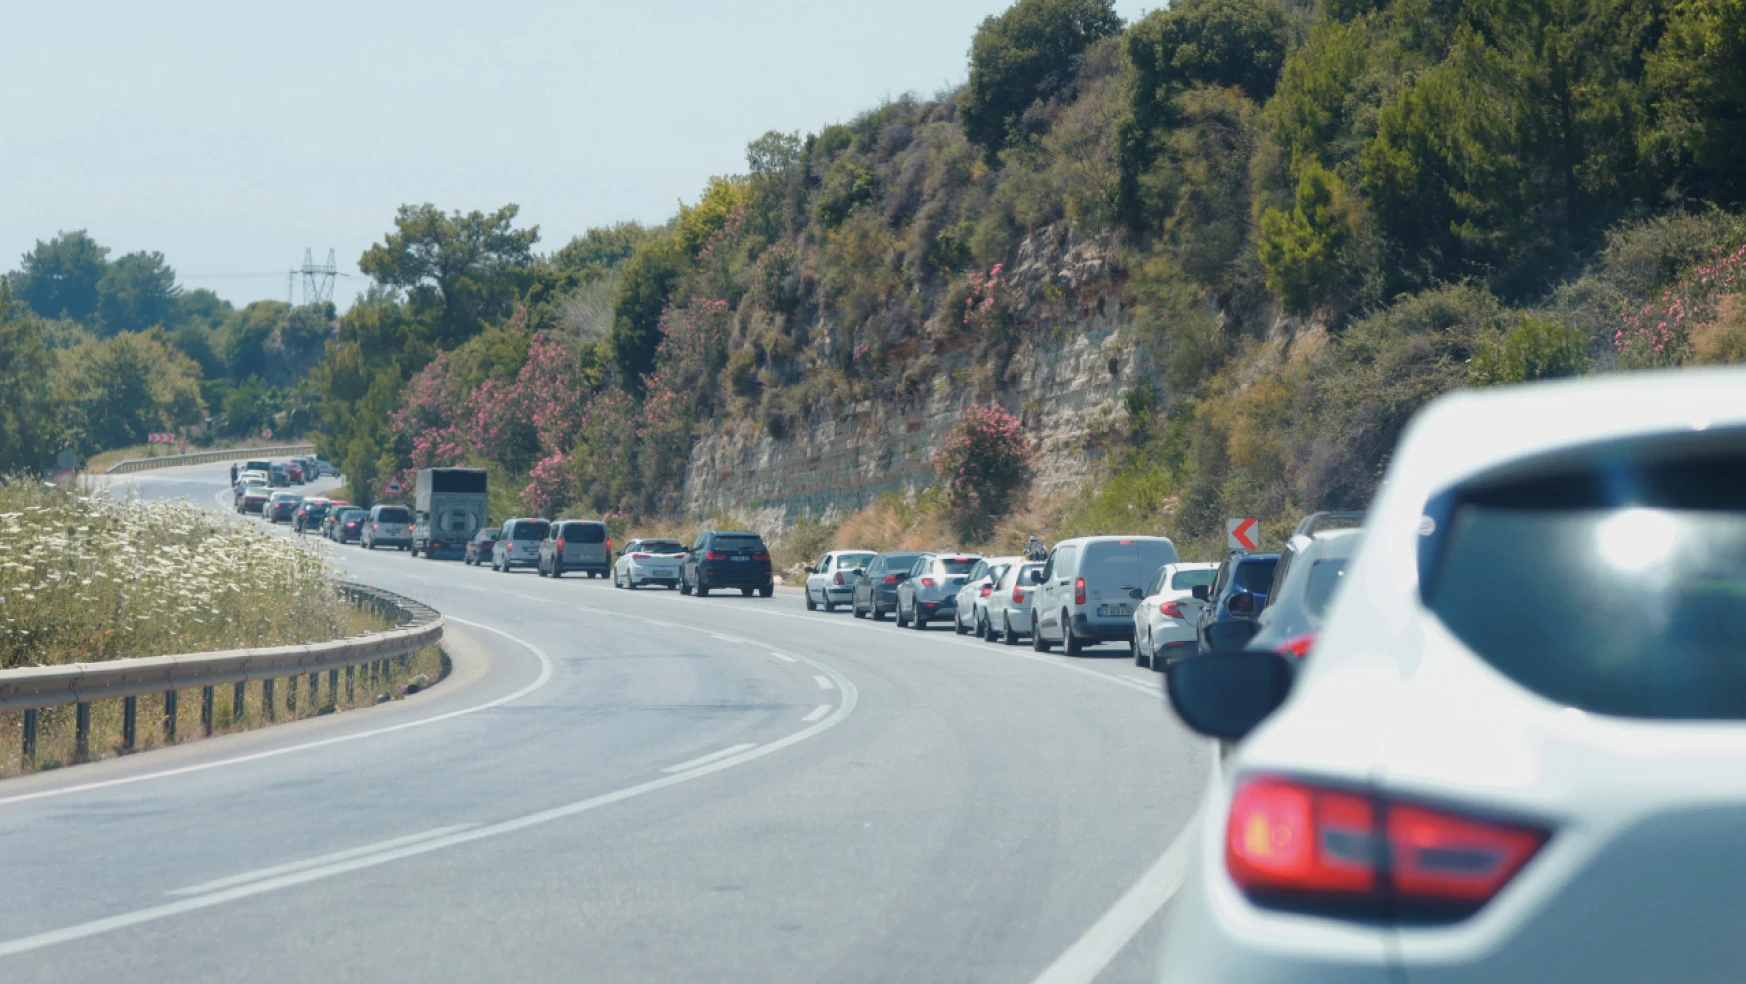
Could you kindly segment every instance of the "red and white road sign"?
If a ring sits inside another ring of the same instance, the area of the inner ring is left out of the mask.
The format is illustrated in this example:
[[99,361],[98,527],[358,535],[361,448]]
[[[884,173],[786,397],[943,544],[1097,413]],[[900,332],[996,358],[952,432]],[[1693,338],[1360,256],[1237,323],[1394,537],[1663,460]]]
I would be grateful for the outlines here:
[[1228,520],[1226,524],[1228,545],[1231,550],[1253,551],[1258,549],[1259,538],[1257,530],[1258,520],[1252,517]]
[[148,434],[148,444],[168,444],[173,443],[175,439],[173,434],[160,432],[153,432]]
[[385,495],[397,495],[402,493],[404,489],[398,477],[395,477],[389,482],[384,491]]

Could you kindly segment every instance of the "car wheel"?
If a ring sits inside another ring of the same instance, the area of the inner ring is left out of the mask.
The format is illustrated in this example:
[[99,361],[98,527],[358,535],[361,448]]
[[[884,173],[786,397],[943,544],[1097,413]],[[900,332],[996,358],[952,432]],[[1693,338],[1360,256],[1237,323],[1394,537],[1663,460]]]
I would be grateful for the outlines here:
[[1083,643],[1073,632],[1070,620],[1064,611],[1062,618],[1063,644],[1063,654],[1070,656],[1079,656],[1083,650]]
[[1151,668],[1151,660],[1147,657],[1140,644],[1138,633],[1137,633],[1131,643],[1131,653],[1136,666],[1149,669]]
[[865,617],[865,613],[857,601],[852,600],[851,605],[853,618],[860,619]]
[[363,545],[366,550],[375,550],[375,545],[373,540],[368,542],[364,542]]
[[876,621],[885,621],[886,614],[879,606],[876,600],[871,607],[871,617]]
[[975,634],[977,637],[986,641],[993,641],[994,637],[992,627],[986,616],[986,613],[978,614]]
[[810,612],[817,610],[817,605],[814,600],[809,587],[804,591],[805,599],[805,609]]
[[905,614],[901,606],[900,601],[895,608],[895,616],[896,624],[900,629],[909,626],[909,619]]
[[915,630],[924,630],[926,622],[925,618],[920,611],[912,606],[911,621],[911,627]]
[[536,563],[536,572],[541,578],[548,576],[546,568],[543,564]]
[[627,574],[625,578],[625,582],[627,590],[637,590],[638,586],[634,580]]
[[682,577],[679,587],[681,594],[688,596],[691,594],[691,589],[690,582]]
[[744,587],[740,589],[743,597],[750,597],[753,593],[754,589],[750,587]]
[[758,588],[758,595],[763,598],[770,598],[773,596],[774,584],[768,584]]
[[554,562],[551,569],[551,576],[554,578],[562,577],[564,571],[560,563]]
[[832,613],[835,609],[835,603],[829,600],[828,596],[823,604],[823,608],[826,613]]
[[700,581],[694,585],[694,594],[699,597],[703,597],[708,596],[709,588]]
[[954,634],[961,635],[967,634],[969,630],[963,625],[960,615],[955,612],[953,616],[953,624]]
[[1010,616],[1005,621],[1001,636],[1001,640],[1005,645],[1010,646],[1017,645],[1020,640],[1020,636],[1012,629]]
[[1033,651],[1043,653],[1049,652],[1052,644],[1041,635],[1040,622],[1033,612],[1033,621],[1031,634]]

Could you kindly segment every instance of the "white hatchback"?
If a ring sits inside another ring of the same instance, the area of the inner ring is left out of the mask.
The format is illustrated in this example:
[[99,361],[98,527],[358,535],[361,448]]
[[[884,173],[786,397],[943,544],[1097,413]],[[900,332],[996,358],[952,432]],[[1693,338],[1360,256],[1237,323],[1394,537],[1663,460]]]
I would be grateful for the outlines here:
[[1212,586],[1219,563],[1175,563],[1160,568],[1144,590],[1144,597],[1133,613],[1134,632],[1131,650],[1136,665],[1162,670],[1168,661],[1195,651],[1197,616],[1205,603],[1192,596],[1193,587],[1201,585]]
[[1023,561],[1017,556],[982,558],[970,572],[965,583],[958,593],[954,611],[954,628],[957,634],[973,633],[982,638],[992,638],[988,616],[988,602],[998,581],[1008,566]]
[[1268,649],[1188,657],[1166,676],[1172,705],[1197,731],[1240,742],[1216,772],[1203,801],[1186,882],[1172,905],[1161,958],[1163,981],[1720,982],[1746,977],[1746,584],[1746,371],[1639,374],[1453,395],[1436,401],[1406,430],[1316,643],[1294,679],[1288,658]]
[[822,606],[826,612],[834,611],[837,605],[849,604],[853,601],[854,586],[864,570],[877,556],[877,552],[863,549],[829,551],[813,565],[806,568],[805,603],[808,612]]
[[683,544],[676,540],[651,538],[630,541],[614,561],[612,570],[613,586],[617,588],[633,589],[652,584],[674,589],[679,586],[680,568],[686,552]]

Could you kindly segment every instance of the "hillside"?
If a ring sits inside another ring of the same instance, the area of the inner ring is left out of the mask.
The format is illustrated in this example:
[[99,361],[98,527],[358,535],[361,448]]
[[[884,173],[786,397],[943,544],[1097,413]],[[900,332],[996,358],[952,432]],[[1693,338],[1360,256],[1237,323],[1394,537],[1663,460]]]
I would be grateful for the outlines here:
[[717,178],[665,226],[600,228],[543,257],[512,206],[490,215],[409,206],[361,265],[381,287],[344,316],[320,368],[323,444],[367,494],[401,469],[473,460],[498,472],[499,512],[585,512],[653,520],[735,515],[774,530],[797,523],[812,535],[884,496],[885,536],[948,517],[951,496],[936,489],[934,457],[969,406],[997,404],[1017,416],[1033,444],[1027,481],[999,506],[1001,523],[957,524],[972,539],[1109,528],[1161,529],[1185,541],[1210,541],[1226,515],[1260,514],[1274,533],[1304,510],[1363,506],[1406,419],[1429,398],[1458,386],[1746,358],[1746,317],[1732,272],[1743,260],[1741,151],[1746,150],[1746,19],[1738,0],[1626,6],[1601,0],[1283,4],[1265,0],[1184,0],[1126,26],[1099,0],[1022,0],[973,38],[968,84],[939,101],[902,98],[806,136],[770,132],[748,145],[746,174]]

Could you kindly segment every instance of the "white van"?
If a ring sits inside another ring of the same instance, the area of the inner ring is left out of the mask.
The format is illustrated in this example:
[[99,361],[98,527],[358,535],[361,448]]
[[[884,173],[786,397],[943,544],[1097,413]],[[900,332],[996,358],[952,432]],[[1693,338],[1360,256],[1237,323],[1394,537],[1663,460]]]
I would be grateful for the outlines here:
[[1131,642],[1134,633],[1133,610],[1144,595],[1144,588],[1159,568],[1179,561],[1175,546],[1168,538],[1149,536],[1098,536],[1069,539],[1056,544],[1050,554],[1033,605],[1035,629],[1032,635],[1033,648],[1042,653],[1059,641],[1067,655],[1078,655],[1083,647],[1105,641]]

